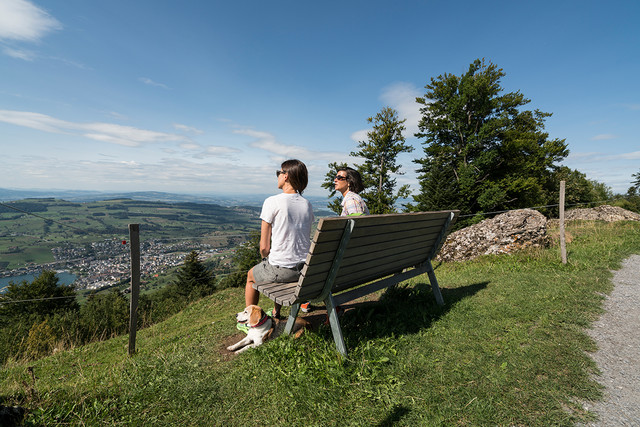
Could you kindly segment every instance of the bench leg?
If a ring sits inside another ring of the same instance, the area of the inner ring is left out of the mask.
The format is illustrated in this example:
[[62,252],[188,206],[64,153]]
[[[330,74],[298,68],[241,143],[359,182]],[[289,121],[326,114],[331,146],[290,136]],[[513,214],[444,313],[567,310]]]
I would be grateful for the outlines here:
[[430,261],[428,261],[428,268],[427,273],[432,287],[432,291],[435,297],[437,304],[441,306],[445,304],[437,281],[434,270]]
[[295,321],[299,312],[300,307],[300,303],[296,303],[291,306],[290,312],[287,323],[284,330],[284,335],[289,335],[293,330],[295,323]]
[[347,355],[346,345],[345,345],[342,333],[341,328],[336,309],[336,306],[332,295],[329,295],[324,301],[326,306],[330,324],[332,332],[337,349],[343,356]]

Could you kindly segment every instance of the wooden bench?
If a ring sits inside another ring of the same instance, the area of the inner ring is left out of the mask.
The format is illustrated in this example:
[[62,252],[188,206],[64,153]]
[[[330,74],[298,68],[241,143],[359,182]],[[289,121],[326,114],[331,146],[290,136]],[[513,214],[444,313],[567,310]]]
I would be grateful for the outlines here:
[[292,306],[284,334],[290,334],[302,303],[323,301],[326,306],[335,343],[339,352],[346,356],[347,352],[336,310],[337,306],[427,272],[438,305],[444,304],[431,262],[441,247],[459,211],[430,212],[362,216],[354,217],[332,217],[320,219],[306,261],[298,281],[290,283],[254,283],[254,288],[275,302],[287,306]]

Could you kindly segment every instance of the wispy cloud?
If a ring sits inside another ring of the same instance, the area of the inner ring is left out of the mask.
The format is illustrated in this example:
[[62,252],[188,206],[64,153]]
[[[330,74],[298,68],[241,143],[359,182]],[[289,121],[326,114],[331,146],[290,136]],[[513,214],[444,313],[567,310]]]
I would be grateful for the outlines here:
[[418,130],[418,125],[420,118],[420,104],[416,103],[416,98],[422,95],[421,90],[411,83],[401,82],[397,82],[383,89],[380,99],[388,105],[397,110],[400,119],[406,119],[405,126],[405,137],[412,137]]
[[592,137],[591,140],[609,140],[617,138],[617,136],[612,134],[600,134]]
[[8,41],[37,42],[47,34],[53,31],[62,29],[62,24],[43,9],[26,0],[2,0],[0,3],[0,40]]
[[61,120],[44,114],[20,111],[0,110],[0,121],[16,125],[53,133],[68,133],[82,135],[93,140],[132,147],[150,143],[167,142],[183,142],[188,141],[186,136],[148,130],[108,123],[77,123]]
[[137,79],[145,84],[156,87],[159,87],[165,89],[169,89],[169,87],[167,85],[153,81],[152,79],[145,77],[139,77],[141,78]]
[[195,155],[194,158],[220,157],[228,157],[233,154],[241,152],[241,150],[235,148],[223,146],[212,146],[214,145],[206,147],[204,151]]
[[[107,190],[111,191],[124,188],[134,191],[174,191],[178,192],[222,194],[227,193],[265,193],[271,191],[273,186],[271,182],[265,186],[265,177],[273,174],[272,167],[258,167],[225,160],[215,159],[207,162],[193,161],[173,157],[152,161],[146,161],[127,159],[110,159],[103,155],[101,160],[91,161],[69,162],[64,159],[50,156],[26,156],[17,161],[8,163],[6,169],[2,171],[3,184],[17,186],[25,179],[32,179],[53,188],[67,188],[69,182],[77,182],[76,189]],[[220,183],[229,183],[229,170],[242,170],[243,179],[234,181],[233,186],[224,186]],[[60,174],[60,164],[65,164],[64,174]]]
[[29,50],[23,49],[15,49],[7,47],[3,47],[3,51],[6,55],[14,58],[21,59],[27,61],[33,61],[36,56],[34,52]]
[[344,153],[317,151],[298,146],[282,144],[276,140],[275,136],[267,132],[252,130],[254,129],[234,129],[232,133],[250,136],[255,139],[249,146],[264,150],[275,155],[277,159],[283,160],[289,158],[297,158],[304,161],[308,159],[334,161],[338,158],[342,158]]
[[567,158],[568,161],[588,163],[586,162],[601,162],[605,161],[626,160],[635,160],[640,159],[640,151],[635,151],[633,152],[622,153],[616,154],[608,154],[597,152],[571,153]]
[[[419,88],[410,83],[402,82],[396,82],[384,88],[381,93],[380,99],[383,103],[397,111],[399,120],[406,120],[404,124],[405,128],[403,135],[407,138],[411,138],[418,130],[418,124],[421,116],[420,111],[421,105],[416,103],[416,98],[422,95]],[[371,128],[359,130],[351,134],[351,139],[356,142],[367,140]]]
[[365,141],[368,139],[368,132],[370,132],[370,129],[363,129],[352,133],[350,137],[352,140],[356,142]]
[[205,133],[202,130],[182,124],[174,123],[174,128],[181,131],[194,134],[201,134]]

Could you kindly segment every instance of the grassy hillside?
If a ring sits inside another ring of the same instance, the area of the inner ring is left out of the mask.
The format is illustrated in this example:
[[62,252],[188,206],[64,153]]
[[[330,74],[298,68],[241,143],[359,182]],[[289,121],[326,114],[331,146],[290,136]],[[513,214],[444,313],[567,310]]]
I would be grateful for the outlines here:
[[[611,292],[611,270],[632,253],[640,253],[640,223],[573,223],[567,228],[572,240],[568,245],[569,264],[562,266],[557,248],[504,256],[493,256],[470,262],[442,264],[436,267],[446,306],[436,307],[425,276],[384,295],[379,303],[365,305],[344,315],[342,323],[350,356],[344,360],[336,353],[328,328],[306,333],[299,339],[279,338],[238,357],[228,354],[224,347],[238,338],[233,315],[243,307],[242,289],[227,289],[194,304],[173,318],[138,333],[137,354],[133,357],[126,356],[127,336],[66,351],[38,361],[8,363],[0,372],[0,405],[21,405],[31,410],[26,425],[360,425],[567,425],[590,418],[579,402],[600,397],[601,387],[590,378],[596,367],[587,354],[596,347],[584,330],[600,315],[604,293]],[[268,308],[272,306],[263,298],[261,302]]]

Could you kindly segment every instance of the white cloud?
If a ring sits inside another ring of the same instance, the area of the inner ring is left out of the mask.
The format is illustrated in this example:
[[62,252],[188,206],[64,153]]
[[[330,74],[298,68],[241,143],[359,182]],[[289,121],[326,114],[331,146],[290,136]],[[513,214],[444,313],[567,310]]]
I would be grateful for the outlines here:
[[2,0],[0,3],[0,40],[37,42],[49,32],[62,29],[62,24],[57,20],[42,9],[27,0]]
[[284,160],[288,158],[297,158],[303,161],[319,160],[326,161],[334,161],[338,158],[342,158],[345,154],[341,153],[317,151],[298,146],[291,145],[287,145],[280,143],[276,140],[275,136],[267,132],[252,130],[254,129],[235,129],[232,132],[236,134],[246,135],[255,138],[255,141],[250,144],[251,147],[258,148],[267,151],[276,155],[275,160]]
[[[181,144],[180,143],[180,148],[187,150],[197,150],[201,148],[202,147],[198,144],[193,142],[186,142]],[[171,150],[172,153],[175,153],[175,150]]]
[[639,160],[640,158],[640,151],[636,151],[634,152],[624,153],[610,157],[610,159],[615,159],[634,160]]
[[[418,124],[421,117],[420,108],[423,106],[415,102],[416,98],[422,95],[419,88],[410,83],[404,82],[397,82],[383,88],[380,99],[386,105],[397,111],[399,120],[406,120],[404,124],[405,128],[403,135],[407,138],[412,138],[415,133],[418,132]],[[367,129],[362,129],[352,133],[350,137],[354,142],[366,141],[371,128]]]
[[206,154],[214,156],[223,155],[241,152],[241,150],[229,147],[219,146],[210,146],[205,149]]
[[146,84],[151,86],[160,87],[166,89],[170,89],[164,84],[156,82],[149,78],[143,77],[142,77],[138,80]]
[[14,58],[21,59],[27,61],[33,61],[36,57],[35,53],[29,50],[23,49],[16,49],[5,47],[2,51],[7,55]]
[[624,160],[636,160],[640,159],[640,151],[635,151],[633,152],[622,153],[616,154],[608,154],[596,152],[574,153],[570,153],[566,160],[570,162],[580,162],[584,163],[599,162],[607,161]]
[[[275,176],[271,181],[266,181],[264,177],[273,175],[273,167],[265,168],[246,165],[228,161],[212,161],[203,163],[173,158],[167,158],[152,162],[128,159],[69,162],[62,158],[39,156],[29,156],[7,165],[6,169],[0,170],[0,178],[2,182],[20,188],[26,182],[42,183],[48,188],[68,188],[71,181],[75,183],[75,189],[114,191],[125,188],[129,191],[154,191],[221,194],[228,193],[268,193],[274,191]],[[232,179],[229,174],[230,170],[242,170],[242,179]],[[64,174],[60,173],[60,163],[65,165]]]
[[617,138],[617,136],[612,134],[600,134],[592,137],[591,140],[609,140]]
[[5,110],[0,110],[0,122],[8,123],[52,133],[63,133],[80,134],[92,139],[113,144],[133,147],[149,143],[168,142],[188,142],[187,138],[181,135],[166,133],[107,123],[77,123],[61,120],[44,114],[29,112]]
[[363,141],[367,141],[368,137],[368,133],[369,131],[370,133],[371,129],[363,129],[352,133],[350,137],[353,141],[358,142]]
[[416,103],[416,98],[423,95],[420,90],[411,83],[401,82],[397,82],[383,89],[380,99],[388,105],[397,110],[400,119],[406,119],[405,126],[405,137],[412,137],[418,130],[418,124],[421,116],[420,111],[421,104]]
[[198,134],[202,134],[205,132],[201,130],[194,127],[187,126],[182,124],[174,123],[174,128],[188,133]]

